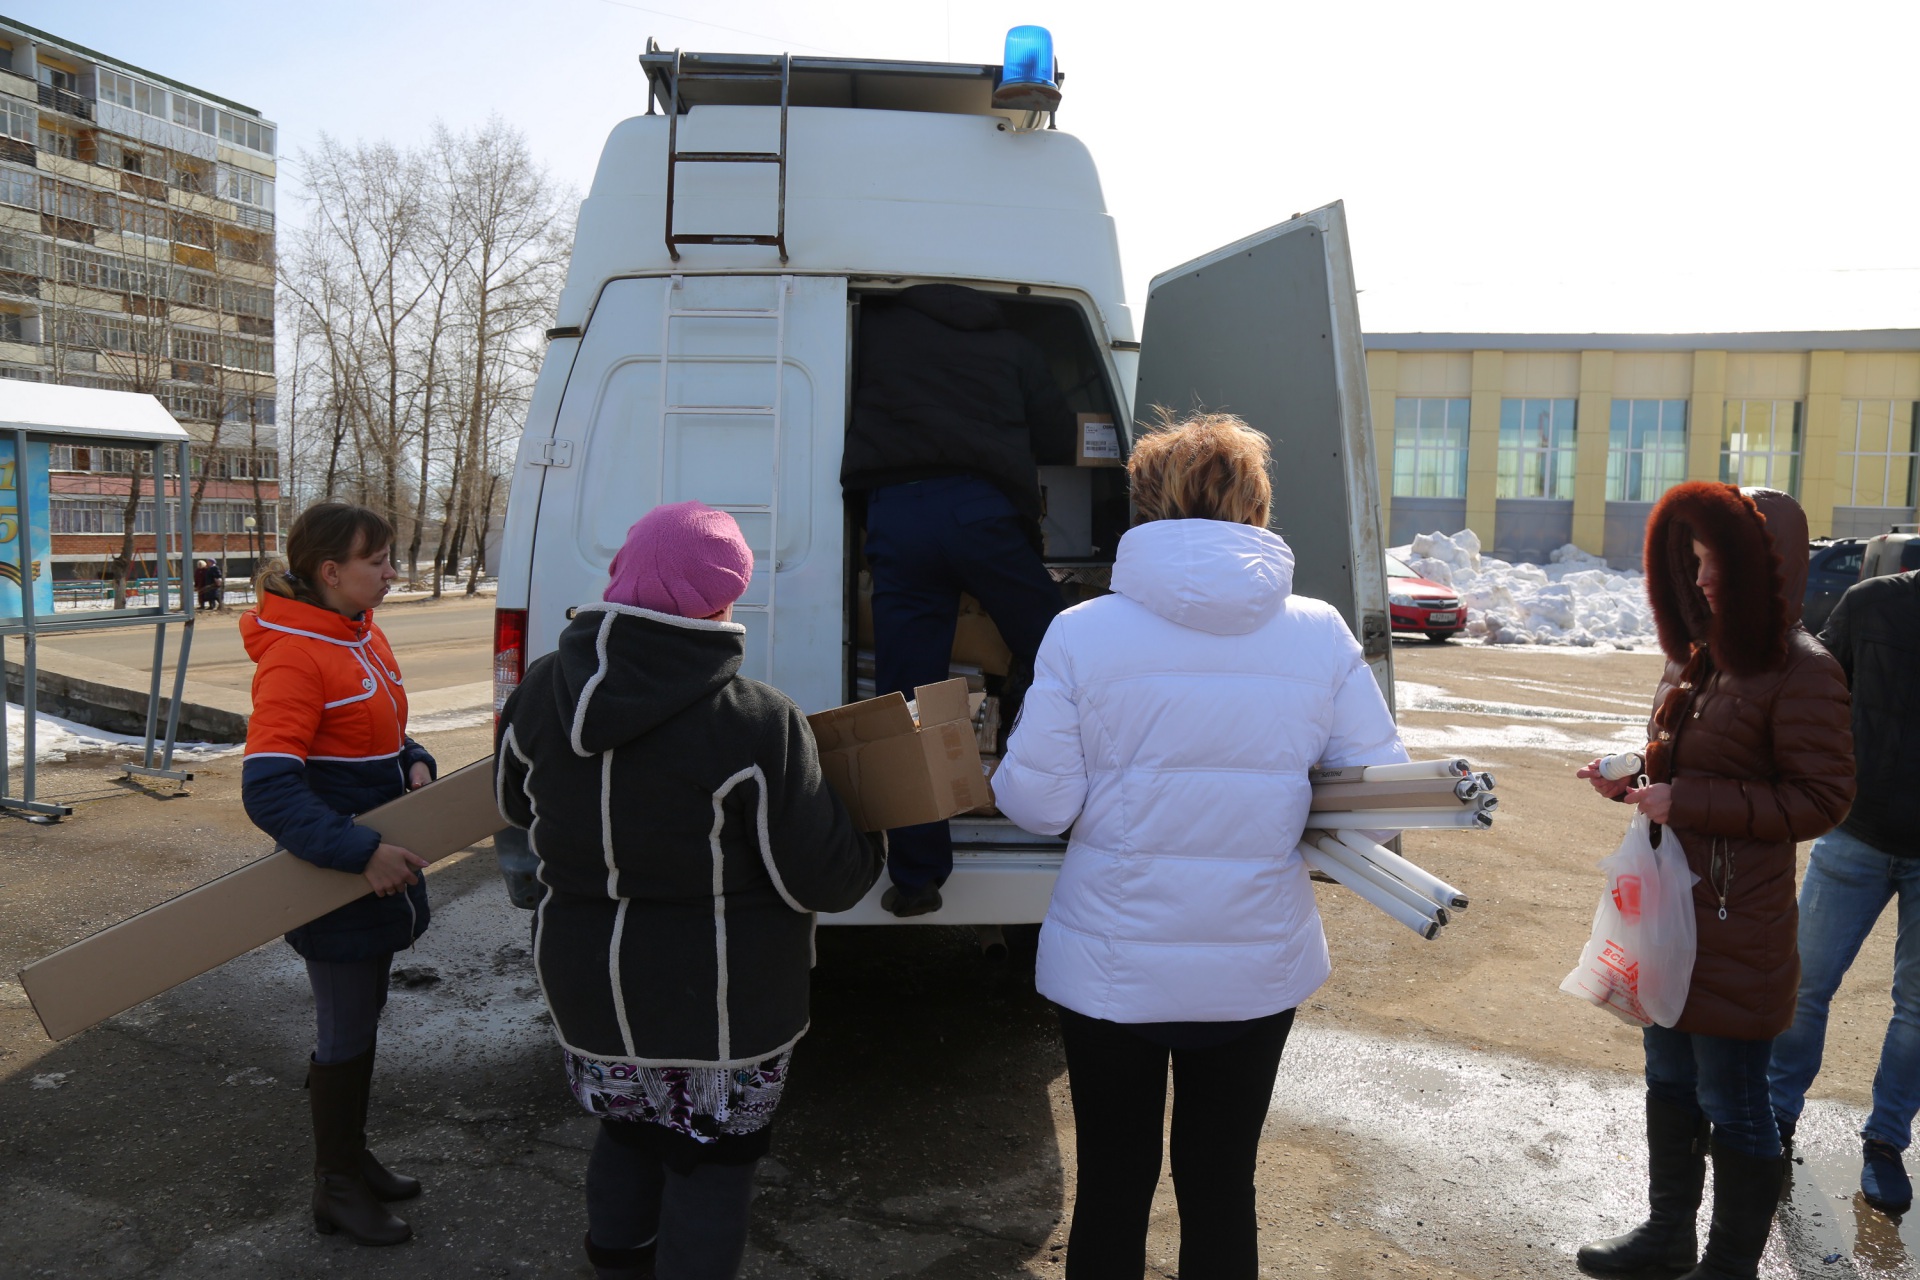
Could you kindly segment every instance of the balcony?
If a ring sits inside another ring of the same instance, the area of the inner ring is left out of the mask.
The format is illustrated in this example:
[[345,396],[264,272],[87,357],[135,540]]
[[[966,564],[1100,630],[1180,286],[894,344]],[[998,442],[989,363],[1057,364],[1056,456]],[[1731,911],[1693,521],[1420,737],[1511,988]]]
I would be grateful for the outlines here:
[[59,112],[72,115],[90,121],[94,119],[94,106],[93,101],[75,93],[44,84],[37,84],[39,106]]
[[9,137],[0,136],[0,158],[31,167],[36,164],[37,148],[31,143]]

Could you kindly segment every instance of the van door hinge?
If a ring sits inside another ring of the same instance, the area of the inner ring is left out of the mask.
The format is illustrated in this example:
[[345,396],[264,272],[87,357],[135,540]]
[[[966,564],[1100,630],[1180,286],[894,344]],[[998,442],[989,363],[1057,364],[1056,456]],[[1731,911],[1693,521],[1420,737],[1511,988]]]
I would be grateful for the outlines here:
[[540,442],[538,451],[530,461],[532,465],[558,468],[567,468],[571,466],[573,442],[569,440],[551,439]]

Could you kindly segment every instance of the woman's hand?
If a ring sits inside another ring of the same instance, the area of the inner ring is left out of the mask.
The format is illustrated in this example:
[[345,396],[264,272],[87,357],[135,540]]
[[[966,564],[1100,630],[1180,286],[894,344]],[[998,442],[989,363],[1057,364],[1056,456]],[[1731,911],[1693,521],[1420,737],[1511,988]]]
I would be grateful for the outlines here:
[[382,897],[401,891],[404,887],[418,882],[418,876],[414,869],[427,867],[427,861],[404,847],[382,843],[378,847],[362,873],[376,895]]
[[1616,800],[1624,797],[1631,801],[1630,791],[1633,785],[1630,779],[1608,779],[1600,774],[1600,759],[1596,758],[1576,772],[1576,777],[1589,780],[1596,791],[1606,798]]
[[1670,783],[1655,783],[1643,788],[1638,788],[1627,791],[1624,798],[1629,803],[1637,805],[1639,811],[1655,823],[1666,824],[1670,820],[1672,798]]
[[433,780],[428,765],[422,761],[417,761],[410,768],[408,774],[408,787],[410,791],[417,790],[426,786]]

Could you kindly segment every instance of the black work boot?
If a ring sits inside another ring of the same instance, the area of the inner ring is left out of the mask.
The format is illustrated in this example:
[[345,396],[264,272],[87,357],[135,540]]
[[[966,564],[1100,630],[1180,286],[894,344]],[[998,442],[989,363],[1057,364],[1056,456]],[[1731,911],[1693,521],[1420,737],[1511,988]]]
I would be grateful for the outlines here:
[[1698,1259],[1696,1219],[1703,1193],[1709,1123],[1702,1113],[1663,1102],[1649,1092],[1646,1099],[1650,1214],[1648,1220],[1624,1235],[1583,1245],[1577,1252],[1577,1263],[1590,1274],[1603,1276],[1672,1278],[1693,1269]]
[[1780,1184],[1784,1175],[1785,1157],[1759,1158],[1728,1150],[1716,1143],[1713,1150],[1714,1184],[1713,1212],[1705,1255],[1697,1268],[1687,1274],[1684,1280],[1756,1280],[1778,1202]]
[[596,1245],[589,1234],[584,1239],[584,1247],[597,1280],[651,1280],[655,1273],[654,1263],[658,1240],[637,1247],[624,1249],[611,1249]]
[[316,1229],[324,1235],[342,1231],[358,1244],[381,1246],[402,1243],[411,1237],[411,1228],[385,1208],[366,1181],[361,1169],[367,1082],[370,1077],[372,1052],[340,1064],[311,1063],[308,1078],[316,1151],[313,1210]]

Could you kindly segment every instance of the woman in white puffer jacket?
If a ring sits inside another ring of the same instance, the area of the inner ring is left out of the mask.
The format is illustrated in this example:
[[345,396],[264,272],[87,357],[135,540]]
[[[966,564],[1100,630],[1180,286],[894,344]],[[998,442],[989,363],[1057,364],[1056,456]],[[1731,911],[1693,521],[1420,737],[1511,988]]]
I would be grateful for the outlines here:
[[1110,594],[1057,616],[1039,649],[1034,682],[993,783],[999,809],[1029,831],[1072,834],[1041,934],[1035,984],[1059,1008],[1076,1120],[1079,1175],[1066,1270],[1069,1279],[1142,1275],[1149,1210],[1160,1171],[1168,1062],[1173,1066],[1172,1171],[1182,1224],[1180,1275],[1251,1278],[1259,1272],[1253,1178],[1257,1146],[1294,1009],[1329,976],[1328,953],[1306,866],[1296,852],[1310,805],[1310,767],[1385,763],[1407,759],[1385,701],[1348,627],[1332,605],[1291,594],[1293,553],[1267,526],[1271,498],[1266,438],[1229,415],[1207,415],[1167,425],[1137,442],[1128,465],[1139,522],[1120,541]]

